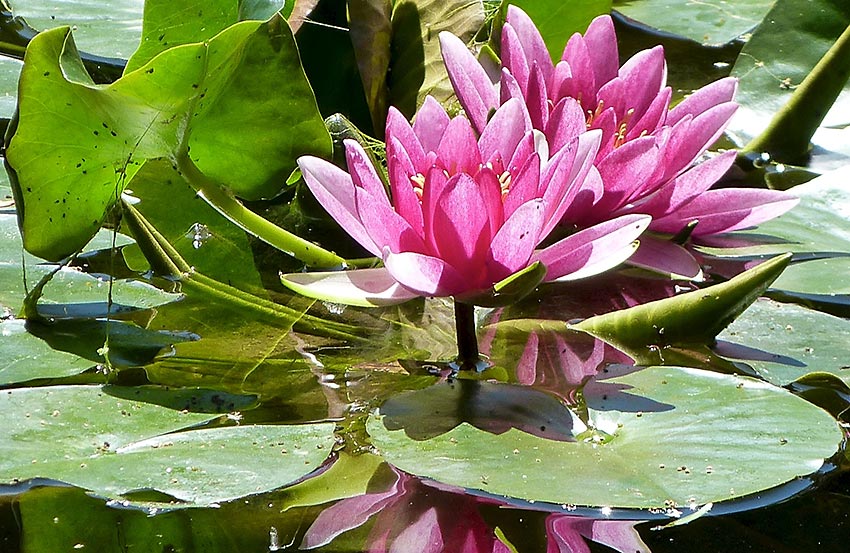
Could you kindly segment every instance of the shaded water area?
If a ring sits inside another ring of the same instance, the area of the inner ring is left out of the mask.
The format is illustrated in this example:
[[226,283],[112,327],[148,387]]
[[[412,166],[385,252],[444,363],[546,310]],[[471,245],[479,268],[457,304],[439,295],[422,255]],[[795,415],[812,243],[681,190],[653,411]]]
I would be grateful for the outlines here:
[[[301,263],[237,229],[181,181],[166,180],[170,165],[152,160],[131,181],[146,218],[157,223],[150,244],[170,244],[193,269],[180,278],[163,277],[145,259],[146,250],[122,234],[102,229],[81,255],[62,268],[24,253],[8,181],[0,182],[0,481],[0,553],[108,552],[421,551],[426,543],[435,551],[844,552],[850,539],[850,462],[846,453],[850,294],[834,275],[845,274],[849,253],[847,172],[799,187],[800,206],[781,218],[728,240],[689,250],[706,270],[706,282],[673,281],[631,268],[582,282],[547,284],[512,306],[474,309],[482,369],[457,371],[454,308],[451,299],[419,298],[400,305],[366,309],[306,299],[283,288],[279,274],[303,269]],[[141,0],[114,1],[105,15],[99,2],[14,3],[33,26],[44,29],[53,22],[77,25],[79,49],[119,59],[130,56],[140,33]],[[716,48],[650,32],[620,17],[618,21],[622,56],[662,41],[679,95],[725,75],[744,44],[737,41]],[[349,258],[363,256],[322,214],[303,189],[250,207]],[[650,309],[604,319],[605,314],[663,300]],[[146,222],[126,214],[120,230]],[[299,38],[302,50],[315,39],[307,30]],[[10,117],[15,105],[0,102],[1,116]],[[4,58],[4,79],[19,67]],[[109,69],[112,60],[88,59]]]

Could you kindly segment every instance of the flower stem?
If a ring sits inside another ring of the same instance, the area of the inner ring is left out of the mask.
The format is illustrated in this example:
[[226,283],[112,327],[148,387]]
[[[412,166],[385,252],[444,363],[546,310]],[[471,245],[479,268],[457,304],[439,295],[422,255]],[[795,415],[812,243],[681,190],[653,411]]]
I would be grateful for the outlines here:
[[478,348],[474,311],[474,305],[460,302],[455,300],[454,302],[458,355],[457,362],[461,370],[476,370],[480,360]]
[[276,225],[245,207],[229,192],[211,180],[198,169],[186,153],[180,153],[174,158],[179,171],[185,180],[213,207],[231,221],[246,231],[276,248],[298,259],[311,267],[332,268],[344,267],[346,263],[343,258]]

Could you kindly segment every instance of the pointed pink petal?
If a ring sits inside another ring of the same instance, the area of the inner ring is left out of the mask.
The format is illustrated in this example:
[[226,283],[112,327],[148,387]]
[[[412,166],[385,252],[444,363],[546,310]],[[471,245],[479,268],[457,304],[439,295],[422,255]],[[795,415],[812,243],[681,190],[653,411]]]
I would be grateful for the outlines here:
[[627,215],[597,225],[576,233],[538,252],[532,259],[541,261],[548,269],[544,281],[561,280],[574,280],[598,274],[618,265],[627,259],[634,251],[633,241],[649,226],[651,217],[639,215]]
[[654,132],[657,128],[665,123],[672,91],[670,87],[665,87],[655,98],[640,119],[628,124],[629,130],[626,135],[626,140],[631,140],[640,136],[645,133],[650,134]]
[[544,130],[548,124],[549,112],[549,107],[546,87],[543,74],[536,62],[531,66],[527,88],[526,101],[533,127],[540,130]]
[[381,250],[370,237],[358,215],[355,200],[355,187],[350,175],[327,161],[309,156],[304,156],[298,159],[298,163],[308,187],[319,202],[346,232],[368,251],[377,256],[381,256]]
[[652,179],[658,170],[662,153],[658,148],[656,138],[652,136],[647,136],[627,142],[610,153],[596,165],[603,180],[605,193],[594,210],[612,212],[620,207],[630,198],[640,197],[640,192],[648,185],[652,183]]
[[[396,108],[391,106],[388,111],[385,136],[390,137],[394,137],[398,139],[397,145],[402,146],[406,152],[414,167],[421,169],[425,163],[425,152],[415,132],[407,120]],[[398,152],[387,152],[388,157],[397,153]]]
[[429,95],[425,99],[416,116],[413,126],[414,133],[416,134],[425,152],[433,151],[437,151],[439,144],[446,129],[449,124],[450,119],[444,108],[435,99]]
[[502,29],[501,36],[501,59],[503,68],[509,71],[513,75],[524,97],[526,95],[530,70],[530,62],[527,58],[515,29],[509,24],[505,24]]
[[670,278],[702,281],[703,277],[701,267],[694,257],[683,247],[671,241],[645,235],[640,238],[638,250],[628,259],[627,264],[662,274]]
[[584,41],[590,54],[597,87],[617,76],[619,67],[618,43],[612,19],[609,15],[600,15],[593,20],[584,34]]
[[663,47],[657,46],[651,49],[639,52],[623,64],[618,73],[619,77],[623,81],[622,98],[610,98],[611,104],[608,97],[604,97],[601,90],[599,95],[600,99],[605,99],[605,105],[623,106],[622,116],[629,109],[634,109],[634,118],[641,118],[651,103],[664,87],[666,80],[666,66]]
[[450,178],[437,202],[434,213],[435,223],[432,231],[439,256],[473,281],[483,269],[481,264],[491,240],[490,227],[484,202],[477,183],[467,174],[459,174]]
[[668,115],[668,124],[672,125],[676,123],[683,117],[688,114],[695,116],[708,110],[713,107],[733,100],[737,87],[737,79],[733,77],[727,77],[709,84],[699,89],[687,97],[672,109]]
[[610,79],[601,80],[596,76],[592,58],[584,38],[578,33],[574,33],[568,41],[561,58],[569,67],[570,75],[557,75],[558,88],[553,90],[553,98],[573,97],[581,103],[584,109],[592,111],[596,109],[598,103],[597,94],[601,86]]
[[495,283],[526,267],[536,246],[540,241],[540,232],[544,218],[544,206],[542,200],[536,199],[519,206],[507,220],[492,241],[487,257],[488,279]]
[[353,182],[356,186],[361,187],[369,191],[376,199],[385,200],[388,208],[390,205],[384,185],[380,178],[377,174],[371,161],[361,145],[356,140],[346,139],[344,143],[347,166]]
[[432,296],[445,297],[472,290],[470,286],[457,270],[443,260],[438,258],[411,252],[403,252],[398,254],[387,253],[384,259],[385,266],[395,280],[407,288],[423,296]]
[[585,133],[554,155],[547,167],[541,180],[542,196],[546,205],[546,221],[541,232],[541,237],[547,236],[563,218],[574,202],[576,197],[589,187],[593,199],[597,198],[594,177],[599,175],[593,170],[594,175],[589,177],[602,134],[594,129]]
[[[515,98],[525,104],[525,95],[516,78],[509,72],[507,68],[503,67],[502,69],[500,81],[500,100],[503,105],[511,98]],[[528,122],[530,127],[531,122],[529,117]]]
[[557,104],[559,100],[567,96],[576,99],[577,95],[560,93],[562,85],[567,79],[571,79],[573,75],[573,72],[570,64],[564,61],[559,61],[555,66],[552,78],[551,83],[547,83],[547,89],[554,104]]
[[675,176],[692,163],[710,146],[718,139],[737,109],[737,104],[731,102],[718,105],[693,118],[686,116],[671,128],[670,140],[666,149],[664,162],[665,170],[663,174],[665,180]]
[[519,99],[510,99],[496,111],[482,132],[478,142],[478,147],[480,151],[482,160],[491,160],[497,152],[505,160],[509,160],[515,151],[520,141],[531,128],[526,123],[527,116],[522,113],[526,109]]
[[547,553],[590,553],[590,550],[586,542],[579,529],[584,526],[590,526],[590,521],[586,522],[583,518],[561,515],[550,515],[546,520],[548,542],[547,547]]
[[512,27],[518,38],[530,68],[536,61],[541,72],[546,85],[551,84],[553,65],[551,56],[540,33],[531,18],[521,9],[513,5],[509,5],[507,10],[506,23]]
[[387,203],[376,197],[367,190],[359,187],[355,191],[355,202],[360,220],[364,221],[364,225],[372,240],[383,250],[387,246],[394,254],[403,251],[414,251],[422,253],[425,251],[425,245],[420,234],[410,226],[410,224]]
[[710,190],[698,196],[675,212],[657,222],[659,231],[676,233],[686,224],[693,220],[699,221],[693,233],[694,237],[731,231],[753,226],[778,216],[787,211],[799,202],[799,199],[784,192],[770,190],[725,188],[727,189]]
[[506,160],[507,161],[505,169],[512,174],[516,174],[525,164],[530,156],[534,155],[536,147],[534,132],[527,132],[522,138],[513,152]]
[[435,221],[435,214],[438,200],[441,196],[448,182],[448,177],[442,169],[434,166],[426,175],[421,207],[422,211],[425,239],[431,253],[437,254],[438,248],[435,239],[434,229],[436,225],[440,225],[440,221]]
[[476,138],[468,120],[464,117],[458,116],[451,120],[444,133],[437,149],[438,159],[442,161],[443,169],[447,170],[450,174],[463,173],[473,174],[477,172],[482,162]]
[[[388,145],[388,151],[395,150],[399,155],[388,156],[388,171],[394,208],[410,225],[420,236],[424,236],[424,224],[422,210],[419,197],[415,195],[412,178],[416,173],[405,151],[401,147],[392,148]],[[392,143],[398,140],[394,137],[388,137],[388,143]]]
[[439,34],[442,56],[453,88],[458,99],[477,132],[481,133],[487,122],[488,113],[499,105],[498,90],[481,65],[458,37],[444,31]]
[[511,176],[511,180],[507,195],[504,198],[504,216],[509,219],[518,207],[535,198],[539,197],[538,190],[540,175],[540,157],[535,153],[528,157],[525,164],[515,173]]
[[504,204],[502,198],[501,185],[495,172],[491,169],[485,167],[475,176],[475,180],[478,185],[486,211],[489,224],[489,232],[490,236],[495,236],[505,219]]
[[420,295],[401,286],[385,268],[349,270],[347,271],[295,273],[281,275],[281,281],[285,286],[302,295],[323,301],[366,307],[398,304]]
[[[635,204],[624,209],[622,213],[642,213],[651,215],[655,218],[660,218],[675,211],[681,206],[707,190],[725,174],[734,162],[737,154],[734,149],[695,165],[674,179],[666,183],[655,192]],[[650,228],[655,229],[651,224]]]
[[559,150],[574,139],[586,131],[586,119],[581,105],[573,98],[568,97],[560,100],[551,112],[545,133],[548,139],[551,150],[555,152]]

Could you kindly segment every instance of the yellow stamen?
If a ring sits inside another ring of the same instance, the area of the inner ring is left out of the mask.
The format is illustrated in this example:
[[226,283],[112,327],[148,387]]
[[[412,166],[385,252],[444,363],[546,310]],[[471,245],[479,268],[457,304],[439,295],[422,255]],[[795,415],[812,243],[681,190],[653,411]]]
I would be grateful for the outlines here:
[[413,189],[414,193],[421,202],[423,196],[425,183],[425,176],[420,173],[418,173],[410,177],[410,179]]
[[587,110],[587,114],[586,123],[587,128],[591,127],[594,121],[604,110],[604,101],[600,99],[597,106],[595,111]]

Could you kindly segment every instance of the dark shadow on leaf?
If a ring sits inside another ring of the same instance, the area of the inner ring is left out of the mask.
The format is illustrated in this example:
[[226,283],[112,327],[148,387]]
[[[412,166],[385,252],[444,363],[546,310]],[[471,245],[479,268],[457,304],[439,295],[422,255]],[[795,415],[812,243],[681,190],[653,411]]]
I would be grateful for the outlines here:
[[242,395],[207,389],[195,388],[186,388],[172,389],[162,386],[113,386],[107,385],[102,388],[103,392],[114,397],[154,404],[177,410],[184,410],[196,413],[226,413],[244,410],[255,406],[258,399],[256,395]]
[[408,437],[415,440],[427,440],[445,433],[465,422],[481,430],[495,434],[501,434],[513,428],[539,437],[557,441],[575,441],[573,430],[573,416],[569,409],[556,399],[548,394],[522,386],[467,380],[444,380],[425,389],[397,395],[386,401],[380,408],[384,424],[389,431],[403,429]]
[[583,394],[587,408],[599,411],[644,412],[658,412],[669,411],[675,408],[673,405],[656,401],[649,398],[628,393],[626,391],[632,389],[631,385],[609,382],[605,382],[606,379],[621,377],[641,370],[645,367],[616,364],[612,364],[601,371],[598,376],[591,378],[584,387]]
[[717,354],[729,358],[742,360],[772,362],[784,365],[798,367],[805,367],[806,364],[798,360],[788,356],[773,353],[755,348],[721,340],[719,339],[712,349]]

